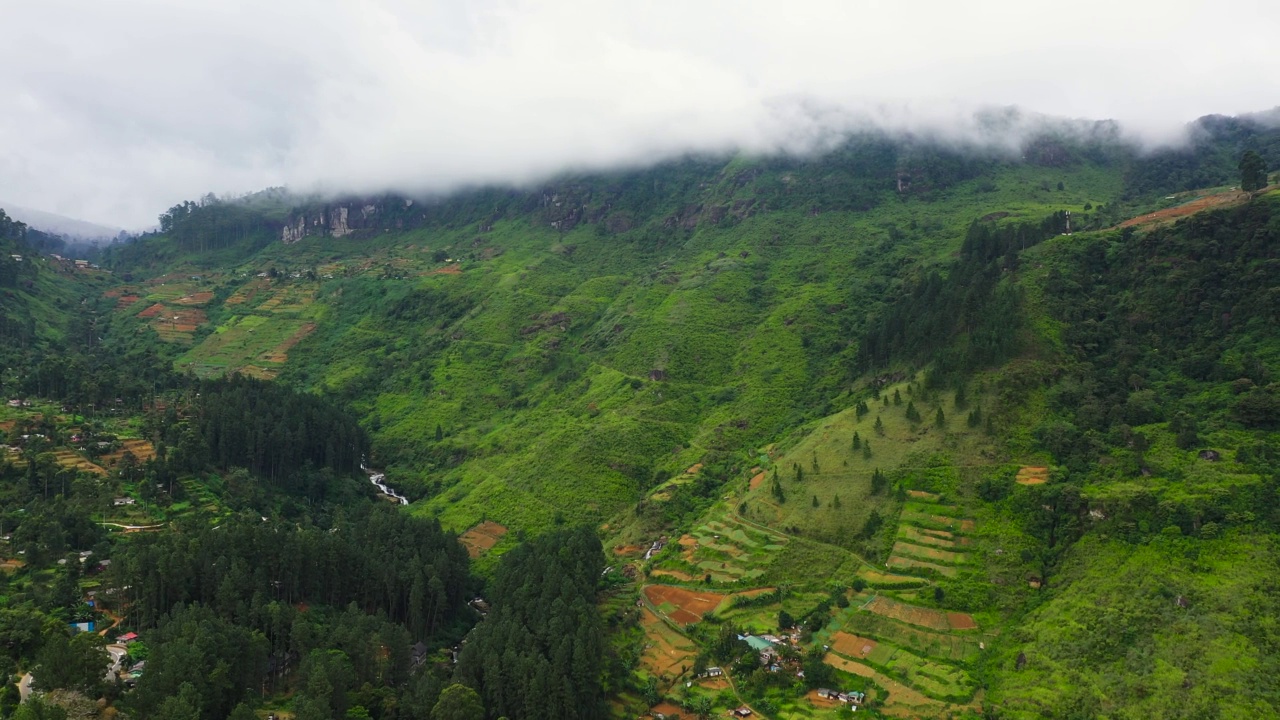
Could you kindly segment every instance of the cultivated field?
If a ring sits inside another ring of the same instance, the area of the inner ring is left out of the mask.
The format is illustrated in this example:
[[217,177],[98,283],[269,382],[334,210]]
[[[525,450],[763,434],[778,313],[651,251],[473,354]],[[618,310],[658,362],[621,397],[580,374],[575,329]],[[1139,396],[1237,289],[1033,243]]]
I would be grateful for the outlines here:
[[506,527],[498,523],[486,520],[469,529],[459,537],[459,542],[465,546],[470,557],[474,559],[485,553],[497,544],[508,531]]
[[705,614],[715,610],[725,599],[724,595],[707,592],[697,592],[666,585],[648,585],[643,590],[646,599],[660,612],[679,625],[689,625],[699,622]]

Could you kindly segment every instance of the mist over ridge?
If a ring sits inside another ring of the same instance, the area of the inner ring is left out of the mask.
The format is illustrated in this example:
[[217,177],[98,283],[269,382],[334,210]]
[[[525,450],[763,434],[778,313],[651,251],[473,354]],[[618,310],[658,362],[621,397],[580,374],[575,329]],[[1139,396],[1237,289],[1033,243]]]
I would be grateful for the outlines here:
[[1012,2],[988,3],[978,10],[938,2],[902,8],[813,1],[782,7],[765,3],[658,4],[641,10],[621,3],[411,2],[392,0],[162,5],[138,0],[97,7],[56,0],[6,12],[15,40],[0,50],[0,80],[9,90],[11,110],[0,117],[0,196],[20,205],[132,228],[151,226],[159,209],[206,193],[237,194],[284,184],[300,192],[445,192],[468,185],[529,183],[568,169],[594,170],[650,164],[689,152],[807,152],[866,124],[959,143],[1016,146],[1019,134],[1054,117],[1117,121],[1116,135],[1147,146],[1179,142],[1187,122],[1210,113],[1236,114],[1270,106],[1280,94],[1276,59],[1239,48],[1264,47],[1280,18],[1268,3],[1166,4],[1083,2],[1069,16]]

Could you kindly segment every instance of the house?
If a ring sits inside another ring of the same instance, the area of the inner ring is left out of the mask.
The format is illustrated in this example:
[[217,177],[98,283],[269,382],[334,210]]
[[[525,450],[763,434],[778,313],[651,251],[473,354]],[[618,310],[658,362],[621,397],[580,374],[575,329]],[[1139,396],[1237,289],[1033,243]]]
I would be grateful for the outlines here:
[[817,693],[820,698],[829,699],[834,698],[835,692],[827,688],[818,688]]
[[747,717],[753,714],[751,708],[744,706],[742,706],[732,711],[732,715],[739,717]]
[[708,667],[702,675],[701,677],[720,677],[724,675],[722,668],[718,667]]
[[421,665],[426,660],[429,650],[428,646],[424,643],[420,641],[411,646],[411,662],[414,667]]
[[91,621],[87,622],[82,622],[68,623],[76,632],[93,632],[95,628],[95,623]]
[[117,637],[117,643],[128,645],[138,640],[138,635],[132,631],[121,636]]
[[113,506],[121,506],[134,505],[136,501],[131,497],[118,497],[113,500]]

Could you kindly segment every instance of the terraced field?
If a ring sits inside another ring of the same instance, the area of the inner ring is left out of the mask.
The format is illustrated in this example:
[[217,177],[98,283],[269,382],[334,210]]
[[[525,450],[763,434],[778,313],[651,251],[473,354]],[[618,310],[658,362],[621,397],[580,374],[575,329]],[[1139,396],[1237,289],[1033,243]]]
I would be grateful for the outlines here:
[[732,583],[759,578],[788,542],[786,536],[751,525],[725,512],[717,519],[709,520],[678,540],[679,550],[675,557],[666,558],[655,566],[651,574],[658,577],[670,577],[684,581],[703,580],[709,574],[713,583]]
[[865,570],[860,573],[871,589],[855,597],[849,608],[838,612],[835,621],[814,635],[827,648],[826,662],[836,668],[868,678],[886,692],[884,712],[897,717],[945,717],[973,704],[978,688],[967,666],[982,653],[986,637],[970,614],[915,604],[916,591],[894,593],[894,590],[928,585],[930,576],[950,577],[972,562],[971,538],[975,522],[963,516],[962,509],[940,502],[937,494],[918,491],[911,493],[900,518],[892,554],[887,564],[895,573]]

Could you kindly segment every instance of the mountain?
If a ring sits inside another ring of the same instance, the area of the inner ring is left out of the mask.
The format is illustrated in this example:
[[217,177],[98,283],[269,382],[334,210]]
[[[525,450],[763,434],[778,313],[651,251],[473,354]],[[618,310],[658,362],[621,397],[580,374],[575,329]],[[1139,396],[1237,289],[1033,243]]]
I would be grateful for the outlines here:
[[[894,717],[1204,717],[1276,711],[1278,651],[1267,619],[1279,611],[1273,571],[1280,565],[1280,193],[1235,189],[1244,152],[1280,166],[1280,129],[1258,119],[1211,116],[1192,124],[1191,143],[1145,153],[1111,133],[1041,131],[1017,147],[959,147],[928,138],[867,131],[851,135],[821,156],[700,154],[630,171],[566,174],[526,188],[481,188],[440,197],[301,198],[277,189],[237,199],[204,198],[169,208],[158,231],[106,249],[100,273],[57,267],[66,300],[47,306],[75,343],[28,334],[4,381],[48,400],[40,420],[54,439],[102,425],[142,462],[95,465],[114,492],[141,504],[121,525],[158,528],[149,538],[121,536],[102,542],[124,560],[108,581],[145,594],[128,606],[126,623],[172,651],[153,655],[155,679],[120,702],[145,714],[182,695],[180,678],[204,677],[198,657],[235,657],[237,667],[262,667],[270,689],[259,691],[249,672],[234,688],[200,683],[183,700],[207,717],[258,702],[240,684],[301,716],[339,717],[356,707],[384,718],[455,710],[493,718],[725,712],[747,704],[756,715],[792,718],[845,716],[849,709],[818,688],[866,694],[858,713]],[[12,502],[69,514],[62,526],[104,510],[88,485],[47,498],[63,461],[93,463],[61,439],[47,459],[12,465]],[[456,669],[450,654],[409,676],[406,632],[428,652],[453,645],[475,623]],[[65,537],[12,512],[30,559]],[[411,501],[403,511],[367,514],[373,489],[364,472]],[[260,638],[218,648],[212,636]],[[75,414],[114,408],[94,424]],[[21,406],[5,420],[36,423]]]
[[4,208],[9,215],[33,228],[49,234],[58,235],[72,241],[113,241],[123,232],[123,228],[107,226],[61,215],[0,202],[0,207]]

